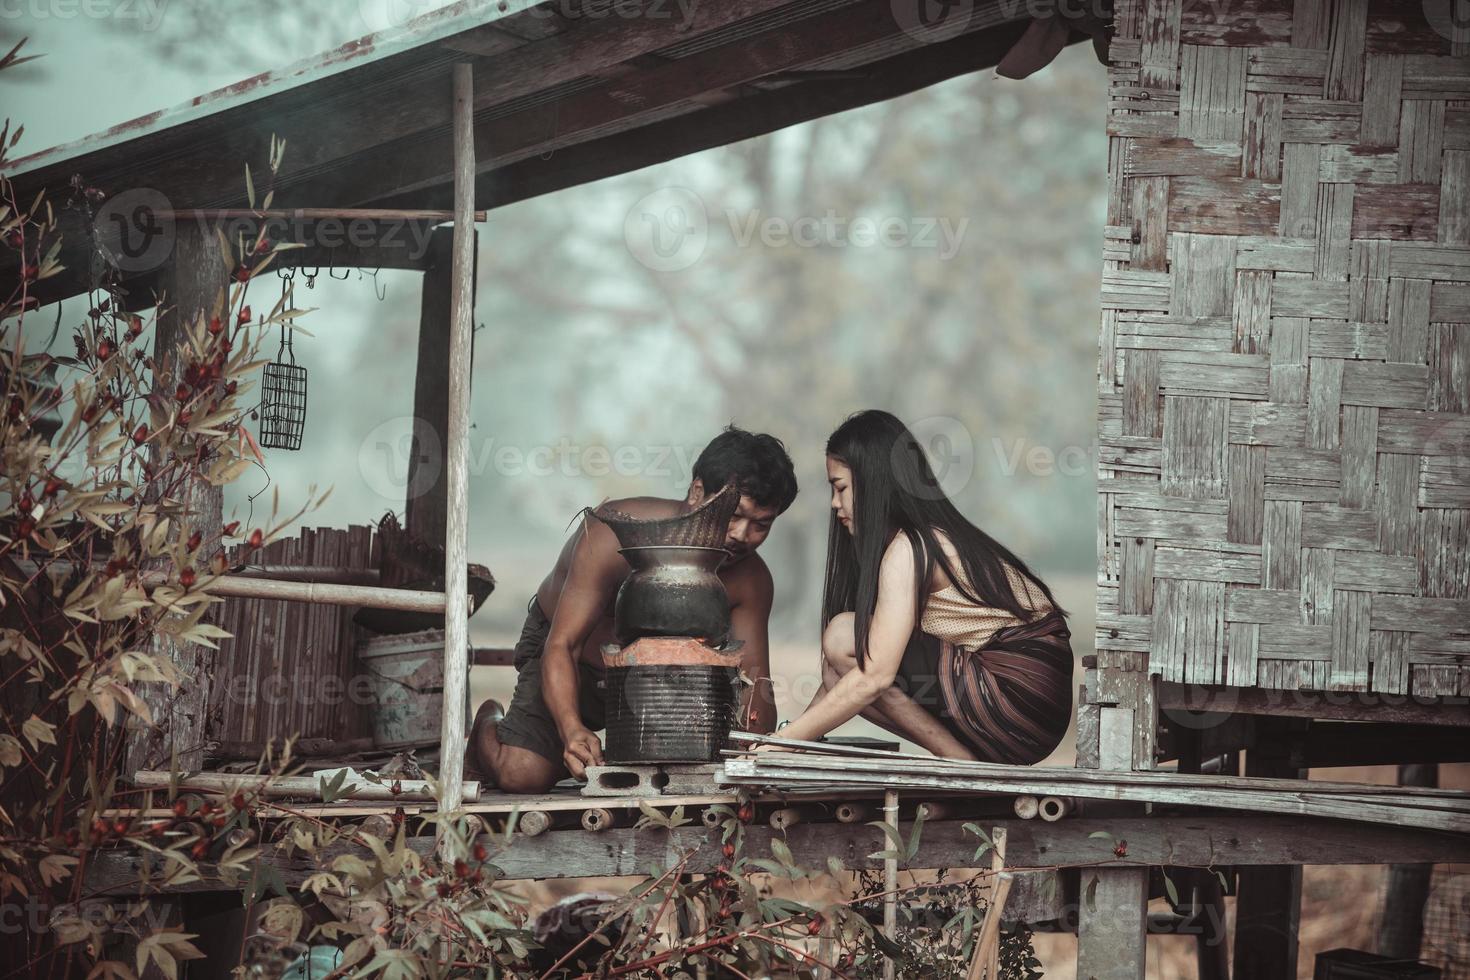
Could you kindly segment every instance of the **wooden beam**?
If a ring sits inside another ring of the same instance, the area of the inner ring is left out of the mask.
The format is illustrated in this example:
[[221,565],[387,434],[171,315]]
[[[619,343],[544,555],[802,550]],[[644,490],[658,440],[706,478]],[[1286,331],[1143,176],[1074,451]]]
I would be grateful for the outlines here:
[[[1423,936],[1424,909],[1431,886],[1434,865],[1430,863],[1401,863],[1391,865],[1383,901],[1377,953],[1406,961],[1419,961]],[[1438,786],[1438,765],[1406,765],[1399,767],[1398,781],[1401,785],[1418,786]]]
[[1163,682],[1159,687],[1160,711],[1232,713],[1348,721],[1390,722],[1462,727],[1470,727],[1470,698],[1463,696],[1417,696],[1363,692],[1294,691]]
[[445,641],[440,762],[441,810],[454,812],[461,804],[468,689],[468,514],[470,371],[474,292],[474,184],[476,152],[473,112],[473,69],[468,63],[453,65],[455,223],[453,233],[448,376],[447,472],[447,534],[445,548]]
[[[454,286],[453,228],[437,229],[430,243],[421,293],[420,318],[414,388],[413,430],[407,473],[405,512],[405,530],[426,544],[444,541],[448,528],[448,470],[445,453],[449,440],[449,387],[444,381],[449,374]],[[475,286],[472,262],[472,297]],[[473,360],[473,338],[469,355]]]
[[[1007,831],[1007,866],[1013,869],[1064,867],[1135,868],[1144,873],[1149,866],[1247,866],[1291,862],[1305,864],[1380,864],[1386,862],[1470,862],[1470,837],[1391,827],[1370,827],[1349,822],[1270,816],[1158,816],[1070,819],[1052,823],[1035,820],[999,819],[992,822]],[[517,837],[508,849],[490,859],[512,879],[538,879],[645,875],[652,862],[665,862],[691,848],[695,852],[687,867],[690,873],[709,873],[725,861],[718,836],[700,824],[663,833],[621,828],[590,835],[578,830],[551,830],[533,838]],[[747,855],[764,858],[774,837],[785,840],[798,861],[810,867],[822,867],[831,855],[850,868],[880,869],[883,861],[866,857],[888,846],[881,832],[865,824],[803,823],[781,832],[759,824],[746,828]],[[978,840],[957,821],[926,822],[915,859],[900,864],[905,870],[970,867]],[[136,891],[140,853],[120,849],[95,852],[87,868],[87,890],[112,895]],[[261,858],[279,870],[287,884],[295,888],[318,869],[315,858],[266,849]],[[216,880],[182,885],[179,890],[209,891],[223,888]],[[426,855],[435,847],[431,837],[413,837],[410,844]],[[1114,858],[1113,839],[1127,840],[1126,856]],[[352,844],[329,849],[326,858],[352,850]],[[1101,829],[1111,836],[1106,840],[1088,836]],[[913,828],[906,821],[900,829],[906,838]],[[586,800],[583,809],[607,801]]]
[[[203,767],[208,690],[214,659],[207,648],[156,632],[149,642],[149,654],[169,663],[179,678],[177,690],[164,683],[140,684],[139,692],[155,724],[150,728],[135,728],[135,715],[128,713],[127,743],[121,775],[125,777],[138,770],[170,765],[175,753],[179,769],[190,770]],[[178,363],[187,346],[187,327],[198,318],[224,312],[232,270],[217,241],[195,226],[180,227],[169,264],[162,270],[167,303],[156,323],[154,352],[154,385],[172,394],[174,380],[182,374]],[[219,541],[222,535],[223,489],[198,478],[182,487],[182,501],[189,514],[187,523],[174,521],[170,536],[198,532],[204,541]],[[212,553],[198,555],[200,566],[206,566]]]
[[[1236,976],[1264,980],[1295,980],[1297,971],[1301,886],[1301,865],[1283,862],[1275,866],[1247,868],[1239,872],[1236,906],[1237,916],[1234,940],[1234,970]],[[1304,724],[1295,719],[1274,720],[1262,733],[1256,747],[1246,753],[1245,776],[1300,778],[1307,774],[1287,761],[1281,742],[1268,741],[1274,734],[1278,739],[1294,728],[1300,729]]]

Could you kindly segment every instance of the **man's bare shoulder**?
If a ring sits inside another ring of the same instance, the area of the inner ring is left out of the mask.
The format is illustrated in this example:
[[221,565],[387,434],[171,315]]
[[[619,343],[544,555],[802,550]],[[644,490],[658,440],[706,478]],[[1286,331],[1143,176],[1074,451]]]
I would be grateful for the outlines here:
[[769,598],[774,590],[773,577],[768,566],[759,554],[750,554],[744,560],[729,566],[721,568],[719,573],[726,587],[727,594],[733,604]]

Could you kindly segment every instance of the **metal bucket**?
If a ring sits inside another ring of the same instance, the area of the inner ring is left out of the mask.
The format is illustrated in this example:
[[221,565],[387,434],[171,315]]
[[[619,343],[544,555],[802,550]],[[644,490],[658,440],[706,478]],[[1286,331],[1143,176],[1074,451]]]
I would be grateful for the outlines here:
[[442,717],[444,630],[433,629],[409,634],[377,637],[360,642],[357,648],[358,665],[368,679],[372,697],[368,713],[375,748],[398,749],[422,745],[436,745],[440,742]]
[[737,702],[738,668],[704,665],[659,664],[610,669],[606,671],[607,701],[605,761],[617,764],[718,761],[733,725]]

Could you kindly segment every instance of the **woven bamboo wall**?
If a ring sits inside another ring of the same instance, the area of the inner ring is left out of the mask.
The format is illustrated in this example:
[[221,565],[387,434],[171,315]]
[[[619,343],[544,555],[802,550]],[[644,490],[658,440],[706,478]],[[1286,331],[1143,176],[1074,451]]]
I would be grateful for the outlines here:
[[[270,740],[291,736],[344,741],[370,735],[361,686],[353,687],[356,670],[355,650],[359,631],[351,619],[355,608],[274,600],[233,598],[218,606],[217,624],[233,636],[221,641],[210,686],[206,738],[219,746],[217,756],[254,758]],[[299,536],[272,541],[257,552],[240,546],[228,552],[230,562],[364,569],[378,567],[377,536],[373,526],[353,525],[345,530],[327,527],[303,528]]]
[[1100,351],[1098,649],[1148,651],[1151,671],[1177,682],[1424,694],[1470,694],[1470,29],[1453,27],[1448,4],[1318,0],[1311,2],[1120,0],[1110,54],[1109,191]]

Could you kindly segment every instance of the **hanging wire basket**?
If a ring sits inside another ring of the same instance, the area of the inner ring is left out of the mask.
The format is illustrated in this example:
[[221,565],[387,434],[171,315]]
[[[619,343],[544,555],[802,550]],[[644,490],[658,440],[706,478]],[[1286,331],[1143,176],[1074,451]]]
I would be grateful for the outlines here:
[[307,406],[307,370],[295,363],[292,339],[294,331],[290,326],[283,326],[281,344],[276,358],[264,367],[260,413],[259,442],[264,447],[300,450]]

